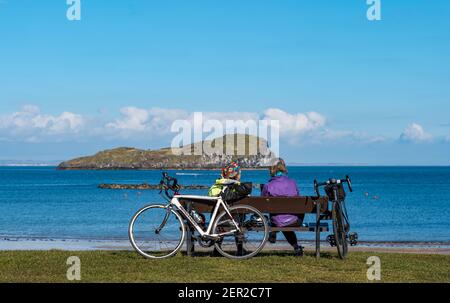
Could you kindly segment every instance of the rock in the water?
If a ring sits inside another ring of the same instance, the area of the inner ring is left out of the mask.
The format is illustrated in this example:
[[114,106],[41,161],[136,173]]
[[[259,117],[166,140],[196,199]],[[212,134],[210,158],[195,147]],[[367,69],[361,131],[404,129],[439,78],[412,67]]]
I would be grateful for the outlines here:
[[[141,184],[100,184],[98,187],[102,189],[108,189],[121,190],[125,189],[130,190],[159,190],[161,189],[160,185],[152,185],[145,183]],[[209,186],[199,185],[191,185],[187,186],[180,186],[180,189],[198,190],[205,189],[209,189]]]
[[[153,185],[145,183],[141,184],[102,184],[98,185],[98,188],[102,189],[121,190],[160,190],[161,188],[159,184],[157,185]],[[202,185],[185,185],[187,186],[180,185],[180,190],[206,190],[210,188],[210,186]],[[253,188],[260,188],[260,184],[252,184]]]

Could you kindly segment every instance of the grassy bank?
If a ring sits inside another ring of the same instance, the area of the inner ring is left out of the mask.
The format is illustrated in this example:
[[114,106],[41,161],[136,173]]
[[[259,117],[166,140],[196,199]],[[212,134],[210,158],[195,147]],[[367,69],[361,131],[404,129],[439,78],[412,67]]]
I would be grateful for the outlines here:
[[284,253],[264,253],[252,259],[244,261],[236,261],[204,255],[191,258],[180,255],[167,260],[156,261],[143,259],[133,252],[113,252],[109,251],[79,252],[53,251],[27,252],[0,252],[0,282],[68,282],[66,278],[66,272],[68,268],[66,261],[69,256],[78,256],[81,260],[82,282],[367,282],[366,275],[367,268],[366,261],[369,256],[375,255],[381,258],[382,282],[450,282],[450,255],[426,255],[391,253],[368,253],[352,252],[346,261],[339,260],[335,254],[324,254],[321,259],[317,260],[310,254],[302,258],[296,258]]

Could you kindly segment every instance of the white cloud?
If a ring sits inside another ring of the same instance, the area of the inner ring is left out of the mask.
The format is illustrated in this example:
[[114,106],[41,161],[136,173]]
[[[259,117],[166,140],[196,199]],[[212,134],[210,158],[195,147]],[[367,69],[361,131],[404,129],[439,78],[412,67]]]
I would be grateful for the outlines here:
[[170,132],[170,127],[173,121],[180,119],[188,119],[190,114],[186,111],[178,109],[151,108],[148,112],[150,117],[149,122],[149,128],[155,131],[166,133]]
[[205,112],[203,116],[204,116],[204,119],[218,120],[224,123],[228,120],[240,120],[244,121],[253,120],[258,121],[259,119],[259,114],[255,112]]
[[279,109],[275,108],[270,108],[265,111],[263,119],[268,120],[278,120],[280,124],[280,135],[298,135],[320,129],[326,125],[327,119],[322,115],[316,112],[312,112],[292,114],[287,113]]
[[[147,133],[148,135],[163,134],[169,134],[172,123],[176,120],[185,120],[193,124],[194,118],[194,113],[178,109],[167,109],[159,108],[145,109],[133,107],[126,107],[121,109],[122,117],[106,124],[104,129],[108,133],[112,133],[119,135],[123,138],[133,137],[139,134]],[[262,115],[257,112],[203,112],[203,122],[210,120],[216,120],[221,122],[226,130],[226,121],[231,120],[235,121],[240,120],[245,122],[251,120],[258,122],[258,120],[278,120],[280,124],[280,135],[283,136],[301,135],[321,128],[326,124],[326,118],[321,114],[314,112],[291,114],[285,112],[279,109],[272,108],[265,111]]]
[[110,128],[116,130],[144,131],[147,127],[147,123],[149,116],[149,114],[147,110],[134,107],[125,107],[120,110],[122,117],[112,122],[106,124],[106,128]]
[[185,111],[177,109],[169,109],[157,108],[145,109],[134,107],[125,107],[120,110],[122,116],[115,120],[97,128],[96,134],[100,135],[104,134],[111,138],[119,137],[125,139],[141,137],[157,137],[163,135],[167,135],[170,131],[170,127],[173,121],[180,119],[189,119],[189,113]]
[[[0,140],[36,142],[95,140],[111,141],[118,140],[136,140],[140,141],[151,140],[164,141],[166,145],[175,134],[170,131],[173,122],[177,120],[185,120],[193,124],[194,118],[194,112],[179,109],[153,108],[148,109],[129,106],[121,109],[118,118],[107,118],[111,113],[104,114],[97,112],[92,118],[69,112],[64,112],[57,115],[44,114],[37,106],[27,105],[17,112],[0,116]],[[226,120],[239,121],[278,120],[280,128],[280,137],[282,141],[295,145],[314,144],[320,144],[339,141],[366,144],[382,142],[387,138],[351,131],[345,131],[327,128],[327,118],[323,115],[314,111],[303,113],[289,113],[277,108],[270,108],[262,112],[203,112],[203,122],[210,120],[219,120],[226,131]],[[413,125],[408,128],[402,136],[404,140],[407,139],[423,140],[431,136],[424,132],[422,128]],[[209,134],[204,134],[205,139]]]
[[406,128],[400,136],[400,140],[402,141],[418,143],[428,142],[432,140],[432,135],[426,132],[422,126],[416,123],[412,123]]
[[80,115],[69,112],[64,112],[56,116],[41,113],[40,109],[36,106],[32,105],[24,105],[20,111],[7,115],[0,116],[0,134],[6,133],[4,134],[11,139],[21,138],[30,141],[35,142],[40,141],[40,138],[48,136],[55,136],[69,134],[76,134],[82,131],[85,125],[85,119]]

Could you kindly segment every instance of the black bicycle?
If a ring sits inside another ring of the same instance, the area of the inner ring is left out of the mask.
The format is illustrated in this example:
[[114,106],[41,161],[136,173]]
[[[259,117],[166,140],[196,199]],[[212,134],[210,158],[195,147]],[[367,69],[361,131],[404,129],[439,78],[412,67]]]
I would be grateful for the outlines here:
[[331,246],[336,246],[337,248],[338,254],[341,259],[345,259],[348,253],[348,243],[352,246],[356,245],[358,237],[356,233],[350,233],[350,225],[345,203],[345,199],[346,195],[343,184],[346,183],[350,191],[353,192],[352,183],[350,177],[346,175],[346,179],[329,179],[328,181],[319,183],[314,179],[314,187],[317,195],[320,196],[319,188],[323,186],[326,194],[332,203],[332,211],[331,215],[333,223],[333,235],[328,235],[327,240]]

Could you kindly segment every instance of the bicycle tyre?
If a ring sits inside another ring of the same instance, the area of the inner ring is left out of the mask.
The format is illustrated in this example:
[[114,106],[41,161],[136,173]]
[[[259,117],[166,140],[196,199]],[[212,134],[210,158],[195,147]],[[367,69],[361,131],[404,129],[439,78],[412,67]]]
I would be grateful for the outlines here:
[[332,212],[333,222],[333,230],[337,249],[338,255],[340,259],[344,259],[347,257],[348,251],[347,233],[345,227],[344,218],[341,205],[338,203],[334,203]]
[[[253,207],[246,205],[237,205],[235,206],[229,207],[229,211],[233,214],[233,212],[237,210],[242,210],[240,211],[246,210],[251,213],[258,216],[262,221],[263,226],[259,226],[259,229],[262,229],[263,235],[262,233],[262,238],[254,251],[245,255],[234,255],[226,252],[222,247],[221,242],[215,243],[215,248],[221,255],[230,259],[241,260],[248,259],[258,254],[264,247],[268,239],[269,233],[269,228],[268,223],[264,215],[260,211]],[[218,224],[224,216],[229,216],[224,210],[217,218],[215,221],[212,229],[213,233],[218,234]],[[246,228],[241,229],[246,231]],[[247,243],[251,243],[248,240]],[[245,238],[245,236],[242,237]]]
[[[129,225],[128,235],[133,248],[142,256],[149,259],[162,259],[171,257],[175,255],[181,248],[184,242],[186,235],[186,228],[182,218],[179,213],[172,209],[170,209],[170,216],[173,215],[174,216],[173,221],[179,223],[179,230],[181,234],[180,238],[176,241],[177,243],[174,249],[170,249],[165,253],[161,255],[157,256],[144,251],[136,242],[136,235],[134,234],[135,228],[135,224],[139,217],[146,212],[153,210],[161,210],[163,209],[167,211],[168,207],[165,205],[148,205],[138,210],[132,218]],[[154,226],[161,224],[161,222],[157,221]]]

